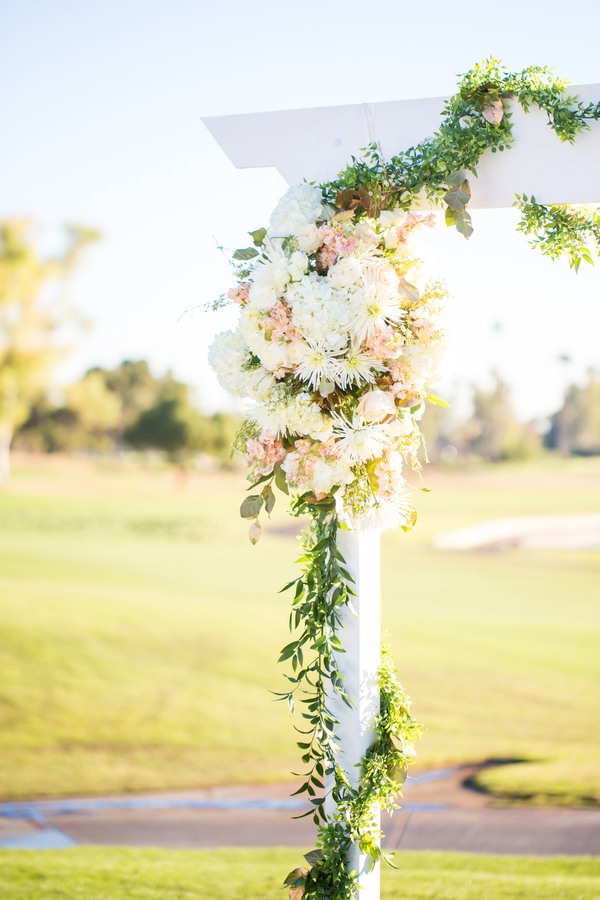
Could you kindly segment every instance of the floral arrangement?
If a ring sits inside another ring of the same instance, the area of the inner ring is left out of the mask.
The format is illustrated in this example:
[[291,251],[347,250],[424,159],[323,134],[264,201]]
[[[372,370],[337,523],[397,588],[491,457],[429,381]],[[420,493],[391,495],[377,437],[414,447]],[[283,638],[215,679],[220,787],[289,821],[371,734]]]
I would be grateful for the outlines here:
[[[410,529],[416,520],[405,471],[420,469],[419,450],[425,445],[418,425],[427,402],[448,405],[432,393],[443,337],[439,321],[446,289],[437,281],[428,279],[416,249],[415,233],[435,220],[414,211],[421,196],[445,209],[445,222],[467,238],[472,234],[469,179],[484,153],[511,149],[513,138],[509,103],[516,99],[526,112],[533,104],[546,111],[549,125],[562,141],[571,141],[600,116],[600,103],[585,104],[566,94],[566,82],[554,78],[548,68],[530,67],[517,74],[504,71],[499,61],[489,58],[462,76],[458,92],[446,104],[439,129],[433,136],[385,161],[377,144],[369,147],[329,184],[292,186],[273,211],[268,228],[250,232],[254,245],[234,252],[236,285],[212,307],[229,302],[240,306],[238,327],[215,338],[209,358],[223,388],[253,404],[234,445],[247,461],[252,488],[262,487],[243,501],[240,514],[250,521],[249,539],[255,544],[261,535],[260,512],[271,513],[275,500],[274,486],[293,495],[292,513],[310,515],[311,523],[303,538],[302,574],[283,589],[293,591],[290,625],[294,638],[281,652],[280,661],[292,664],[288,690],[277,695],[305,720],[298,745],[307,773],[298,793],[306,793],[317,828],[317,848],[305,856],[310,868],[298,867],[286,877],[290,900],[356,900],[359,880],[348,864],[350,850],[355,844],[375,862],[383,855],[372,813],[374,805],[394,810],[420,728],[410,714],[410,702],[399,683],[389,652],[384,649],[379,675],[380,705],[376,739],[362,761],[359,785],[353,788],[339,760],[335,729],[328,698],[333,690],[349,703],[335,658],[343,649],[339,636],[340,614],[355,592],[337,543],[338,528]],[[515,198],[523,216],[518,227],[542,252],[554,258],[565,256],[575,271],[600,245],[600,216],[567,207],[545,206],[523,194]],[[324,791],[330,792],[335,812],[326,816]]]
[[251,482],[264,485],[262,494],[246,498],[241,514],[251,519],[250,538],[255,542],[260,535],[258,515],[264,503],[270,512],[273,482],[305,500],[320,503],[334,497],[338,520],[349,528],[410,528],[415,517],[404,474],[405,464],[418,467],[417,453],[423,441],[418,425],[426,399],[441,403],[431,392],[442,342],[440,314],[445,291],[441,285],[428,279],[412,245],[415,230],[435,223],[433,216],[420,216],[398,208],[382,211],[374,218],[324,205],[321,189],[305,184],[290,188],[273,211],[268,229],[253,233],[257,247],[236,252],[252,258],[252,265],[238,268],[239,282],[227,297],[240,306],[239,328],[217,336],[209,357],[223,387],[234,394],[253,400],[248,420],[236,444],[247,460]]
[[[240,514],[251,521],[249,535],[254,544],[261,535],[259,516],[264,506],[269,515],[275,502],[274,486],[294,496],[293,513],[310,513],[313,522],[304,537],[304,574],[285,587],[294,589],[292,619],[294,640],[283,649],[279,661],[291,661],[290,689],[278,695],[303,716],[302,762],[308,769],[299,791],[307,794],[318,829],[317,848],[306,856],[312,868],[299,867],[287,877],[291,897],[355,897],[357,874],[348,870],[347,857],[355,841],[375,862],[382,855],[372,814],[373,804],[394,809],[420,728],[409,713],[410,701],[399,684],[389,654],[384,653],[379,679],[381,703],[377,740],[365,758],[359,788],[353,788],[341,764],[328,697],[332,688],[350,704],[338,668],[340,610],[351,603],[353,584],[337,545],[337,528],[412,528],[416,518],[404,470],[420,469],[418,454],[424,442],[418,425],[426,402],[444,403],[431,392],[443,339],[439,317],[446,292],[439,282],[429,279],[415,249],[414,234],[436,220],[395,207],[369,215],[341,193],[336,206],[325,203],[321,188],[304,184],[290,188],[273,211],[268,228],[251,232],[254,246],[235,251],[237,283],[226,297],[240,308],[238,327],[215,338],[209,357],[223,388],[251,401],[249,416],[235,443],[245,458],[252,487],[263,487],[243,501]],[[328,820],[324,811],[324,790],[330,790],[336,811]]]

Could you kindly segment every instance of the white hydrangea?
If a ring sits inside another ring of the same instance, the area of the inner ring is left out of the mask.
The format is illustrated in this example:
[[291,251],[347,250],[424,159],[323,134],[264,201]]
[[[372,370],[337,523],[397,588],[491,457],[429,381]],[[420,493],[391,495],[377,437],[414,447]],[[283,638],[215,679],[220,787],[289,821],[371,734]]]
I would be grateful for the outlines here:
[[269,233],[273,236],[280,237],[286,237],[295,234],[307,224],[313,224],[323,216],[322,194],[319,189],[307,184],[291,186],[281,199],[273,211],[270,221]]
[[[302,491],[310,490],[316,495],[322,495],[329,494],[334,487],[348,484],[353,480],[354,474],[351,469],[344,461],[329,456],[311,460],[312,473],[310,479],[301,478]],[[301,454],[296,451],[291,451],[286,457],[282,464],[282,468],[293,485],[295,482],[290,476],[294,471],[298,463],[302,458]]]
[[220,385],[227,391],[236,396],[247,396],[246,373],[244,369],[250,358],[246,342],[240,330],[222,332],[216,336],[209,349],[209,362],[216,374]]
[[292,320],[296,328],[309,342],[321,345],[326,350],[339,352],[347,346],[349,332],[354,316],[352,305],[348,301],[347,296],[334,292],[326,279],[312,273],[289,287],[286,293],[286,299],[292,310]]
[[308,436],[316,440],[325,441],[332,435],[333,425],[331,418],[323,414],[318,404],[312,401],[309,393],[302,392],[284,401],[277,400],[275,389],[266,405],[253,408],[250,413],[250,417],[263,429],[277,436],[296,435]]
[[333,266],[329,270],[326,277],[328,282],[333,289],[348,290],[361,286],[363,282],[362,272],[360,262],[354,257],[347,256],[342,258]]

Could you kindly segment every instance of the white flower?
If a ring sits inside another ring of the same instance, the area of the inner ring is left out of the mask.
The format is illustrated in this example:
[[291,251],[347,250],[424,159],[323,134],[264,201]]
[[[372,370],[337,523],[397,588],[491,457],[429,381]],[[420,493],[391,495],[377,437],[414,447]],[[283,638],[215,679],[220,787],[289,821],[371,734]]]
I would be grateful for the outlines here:
[[243,336],[239,330],[234,331],[230,330],[217,335],[210,346],[208,358],[211,366],[215,372],[220,385],[227,391],[237,396],[247,396],[245,373],[244,368],[250,358],[250,354]]
[[377,246],[380,239],[378,234],[374,230],[371,225],[366,222],[361,222],[355,226],[355,232],[361,241],[368,245]]
[[300,280],[288,286],[285,297],[292,310],[292,320],[294,325],[308,342],[319,345],[331,352],[342,352],[347,345],[349,332],[355,315],[346,295],[332,290],[326,278],[311,273]]
[[316,224],[308,223],[296,229],[295,235],[297,244],[300,250],[309,253],[316,251],[322,243],[318,235],[318,230]]
[[396,325],[406,315],[401,306],[401,299],[397,290],[383,280],[378,280],[375,273],[370,271],[365,274],[363,292],[355,296],[355,307],[356,311],[352,326],[355,336],[359,342],[370,339],[377,332],[382,330],[389,324]]
[[250,418],[254,421],[264,430],[268,431],[275,436],[297,435],[308,436],[320,441],[325,441],[332,435],[333,425],[331,418],[323,414],[319,406],[311,400],[309,392],[302,392],[289,399],[279,399],[277,386],[272,392],[264,405],[257,406],[250,410]]
[[333,432],[336,439],[336,448],[343,457],[351,463],[365,462],[382,454],[387,442],[386,427],[380,424],[365,424],[363,420],[355,417],[350,421],[345,417],[339,414],[333,414],[334,421]]
[[289,279],[293,282],[300,281],[307,272],[308,266],[308,258],[305,252],[298,251],[293,252],[289,261],[288,268]]
[[306,343],[303,356],[296,370],[297,377],[306,382],[316,391],[319,387],[322,381],[332,381],[337,382],[339,373],[339,363],[327,348],[321,344]]
[[362,284],[362,271],[358,260],[349,256],[344,256],[334,265],[329,270],[326,277],[330,286],[335,289],[346,290]]
[[384,210],[380,212],[377,222],[382,229],[388,229],[394,227],[398,227],[404,224],[407,216],[405,210],[400,207],[397,207],[391,210]]
[[385,371],[385,367],[366,350],[361,349],[359,345],[353,343],[342,358],[338,360],[338,385],[346,390],[354,385],[358,385],[362,382],[374,383],[375,377],[372,370]]
[[376,389],[372,391],[368,391],[363,395],[359,401],[356,411],[366,422],[380,422],[391,416],[395,418],[397,413],[395,400],[393,395],[389,392]]
[[244,381],[245,387],[244,394],[259,403],[265,402],[276,385],[276,381],[272,374],[261,366],[256,369],[251,369],[245,372],[245,377]]
[[395,529],[402,526],[406,527],[411,525],[414,512],[414,508],[408,494],[403,493],[391,498],[377,498],[370,509],[360,523],[360,531],[367,531],[373,530],[380,531]]
[[271,215],[269,232],[274,236],[283,237],[293,235],[307,224],[313,224],[322,217],[323,211],[321,190],[307,184],[290,187],[286,194],[282,197]]
[[317,459],[314,464],[311,482],[311,487],[315,494],[328,494],[334,486],[347,484],[354,477],[352,471],[347,464],[340,460],[336,460],[329,457],[325,459]]

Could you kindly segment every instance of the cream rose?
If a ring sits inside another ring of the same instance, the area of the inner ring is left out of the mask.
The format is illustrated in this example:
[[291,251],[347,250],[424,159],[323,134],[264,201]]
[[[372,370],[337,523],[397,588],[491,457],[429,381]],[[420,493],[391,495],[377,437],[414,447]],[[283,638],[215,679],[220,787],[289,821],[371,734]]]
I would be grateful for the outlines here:
[[391,393],[377,389],[366,393],[360,399],[357,409],[357,413],[367,422],[380,422],[391,416],[395,417],[397,413],[395,399]]
[[308,223],[297,229],[295,234],[298,246],[300,250],[306,253],[310,253],[316,251],[321,244],[316,225]]

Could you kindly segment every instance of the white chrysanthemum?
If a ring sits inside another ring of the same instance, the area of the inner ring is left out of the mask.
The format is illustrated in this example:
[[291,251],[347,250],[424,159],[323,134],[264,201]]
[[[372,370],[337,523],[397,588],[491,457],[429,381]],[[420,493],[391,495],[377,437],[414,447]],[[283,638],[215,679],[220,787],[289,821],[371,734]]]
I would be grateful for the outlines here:
[[338,360],[338,378],[336,383],[344,390],[365,383],[375,383],[374,371],[382,372],[387,369],[366,350],[362,349],[354,342],[346,352],[345,356]]
[[339,383],[339,363],[333,354],[321,344],[306,343],[304,346],[303,355],[298,365],[295,373],[299,379],[307,383],[314,390],[318,390],[322,381]]
[[297,435],[311,437],[316,440],[325,441],[332,435],[333,425],[331,418],[323,414],[318,404],[312,401],[309,393],[303,391],[290,399],[278,400],[277,388],[271,394],[264,406],[258,406],[252,409],[249,414],[251,419],[257,423],[261,428],[277,436]]
[[398,293],[393,293],[385,289],[381,289],[374,281],[366,284],[361,296],[357,294],[354,306],[356,311],[352,326],[356,339],[359,343],[372,337],[378,332],[384,330],[387,325],[397,325],[406,314],[401,307],[401,299]]
[[272,236],[286,237],[294,234],[306,224],[313,224],[323,216],[322,194],[319,189],[307,184],[291,186],[284,196],[280,199],[271,216],[269,230]]
[[376,498],[372,506],[360,523],[360,531],[374,530],[379,531],[394,529],[411,525],[414,508],[407,493],[402,493],[391,498]]
[[227,391],[237,396],[247,396],[245,373],[244,369],[250,359],[250,354],[244,338],[239,330],[234,331],[230,330],[217,335],[210,346],[208,357],[211,366],[215,372],[220,385]]
[[374,423],[365,423],[363,419],[355,417],[350,421],[344,415],[334,414],[334,421],[333,432],[336,439],[336,449],[342,457],[350,463],[366,462],[381,455],[387,444],[387,429],[385,425]]

